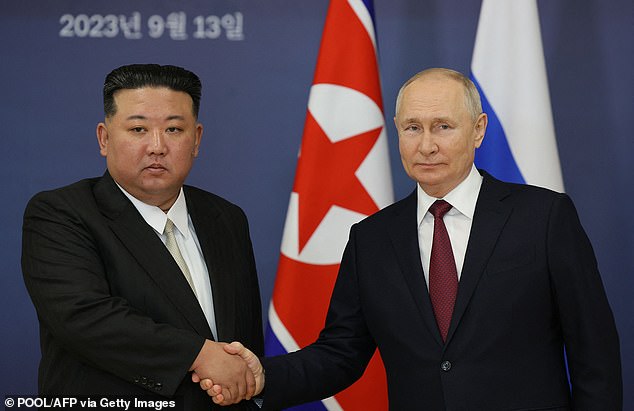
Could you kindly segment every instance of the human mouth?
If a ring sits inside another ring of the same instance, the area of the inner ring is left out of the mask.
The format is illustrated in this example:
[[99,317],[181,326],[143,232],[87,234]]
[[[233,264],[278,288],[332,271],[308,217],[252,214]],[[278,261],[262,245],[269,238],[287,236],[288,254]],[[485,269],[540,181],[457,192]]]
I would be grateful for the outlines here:
[[440,163],[416,163],[416,166],[424,168],[433,168],[437,167],[441,165]]
[[151,172],[160,172],[168,170],[165,167],[159,163],[153,163],[146,167],[145,168],[145,169]]

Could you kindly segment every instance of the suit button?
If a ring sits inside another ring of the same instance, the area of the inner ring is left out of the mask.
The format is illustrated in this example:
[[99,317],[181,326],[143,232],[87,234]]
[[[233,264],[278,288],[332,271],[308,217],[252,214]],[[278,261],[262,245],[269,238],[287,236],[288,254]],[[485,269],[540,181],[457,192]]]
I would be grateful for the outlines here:
[[450,361],[443,361],[441,364],[441,370],[445,371],[446,372],[450,370],[452,366],[452,365]]
[[158,382],[154,384],[154,386],[157,391],[161,391],[162,389],[162,383]]

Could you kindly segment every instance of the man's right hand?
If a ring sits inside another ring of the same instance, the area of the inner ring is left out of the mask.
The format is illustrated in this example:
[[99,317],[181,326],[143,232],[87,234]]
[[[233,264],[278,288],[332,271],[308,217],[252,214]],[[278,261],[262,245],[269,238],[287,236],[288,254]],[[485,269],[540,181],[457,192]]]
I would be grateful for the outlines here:
[[[223,346],[225,352],[232,355],[239,356],[247,365],[255,380],[255,388],[254,395],[258,395],[263,390],[265,383],[265,375],[264,370],[257,356],[252,352],[238,342],[234,342]],[[212,397],[214,403],[222,405],[229,405],[236,402],[233,396],[233,391],[223,384],[211,378],[200,379],[200,385],[203,390],[207,391],[208,395]]]
[[[226,344],[206,340],[202,348],[191,367],[193,382],[200,382],[209,380],[222,387],[220,403],[224,405],[234,404],[244,399],[249,399],[255,394],[261,392],[263,382],[256,383],[255,373],[251,369],[252,365],[248,364],[241,356],[235,355],[240,348],[230,348],[226,350],[222,347],[230,347]],[[256,356],[240,344],[242,348],[252,355],[259,364]],[[263,381],[263,372],[260,370],[260,380]],[[259,392],[256,390],[260,386]]]

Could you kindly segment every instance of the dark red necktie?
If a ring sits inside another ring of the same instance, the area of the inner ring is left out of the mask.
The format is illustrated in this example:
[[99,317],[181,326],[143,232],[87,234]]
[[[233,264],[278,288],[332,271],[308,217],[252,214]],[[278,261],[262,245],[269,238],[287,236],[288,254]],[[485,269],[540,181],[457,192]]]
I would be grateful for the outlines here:
[[434,228],[429,271],[429,291],[432,304],[438,326],[444,342],[446,339],[456,298],[458,285],[457,270],[449,236],[442,218],[452,207],[450,204],[443,200],[438,200],[430,207],[429,211],[434,217]]

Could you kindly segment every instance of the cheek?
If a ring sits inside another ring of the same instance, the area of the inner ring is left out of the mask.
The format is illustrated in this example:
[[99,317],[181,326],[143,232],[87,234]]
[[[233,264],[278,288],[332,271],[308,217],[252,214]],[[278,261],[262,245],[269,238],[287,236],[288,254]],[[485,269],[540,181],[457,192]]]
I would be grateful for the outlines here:
[[416,150],[416,145],[414,144],[412,139],[400,138],[399,141],[399,151],[402,159],[405,161],[409,160],[415,152]]
[[179,165],[188,166],[194,159],[196,155],[195,151],[196,149],[193,144],[185,143],[186,144],[181,144],[172,148],[173,157],[172,157],[175,162]]
[[462,139],[451,139],[445,146],[445,151],[450,157],[455,159],[463,157],[470,149],[468,144]]
[[459,142],[451,147],[449,154],[454,168],[458,169],[462,169],[468,166],[470,167],[473,162],[474,156],[474,146],[464,142]]
[[130,165],[140,162],[142,158],[146,155],[146,151],[144,147],[138,144],[129,144],[125,145],[118,146],[118,152],[119,158],[124,159],[130,162]]
[[134,174],[139,172],[146,166],[149,161],[147,151],[141,144],[119,144],[113,152],[110,146],[108,159],[112,165],[127,173]]

